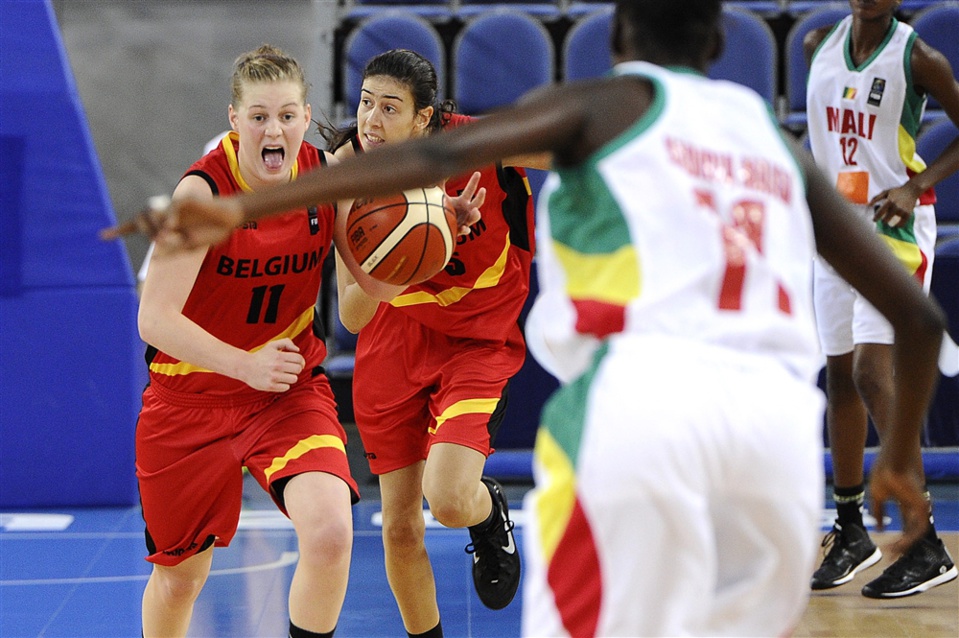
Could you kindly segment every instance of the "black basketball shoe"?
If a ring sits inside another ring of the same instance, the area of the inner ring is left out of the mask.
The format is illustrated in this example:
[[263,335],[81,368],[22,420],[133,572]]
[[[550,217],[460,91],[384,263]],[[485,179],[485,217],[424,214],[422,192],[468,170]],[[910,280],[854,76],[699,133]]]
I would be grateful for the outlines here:
[[488,488],[492,498],[494,521],[484,530],[475,530],[469,527],[471,542],[466,548],[466,552],[473,555],[473,578],[476,591],[483,604],[489,608],[496,610],[504,608],[514,599],[519,583],[521,566],[519,553],[513,534],[514,522],[510,520],[507,501],[499,483],[491,478],[483,477],[482,481]]
[[811,580],[811,589],[818,590],[833,588],[852,580],[858,571],[868,568],[878,562],[882,555],[880,550],[871,540],[865,528],[855,524],[847,524],[841,527],[837,521],[829,533],[823,538],[822,547],[829,548],[821,565],[814,573]]
[[884,570],[881,575],[863,587],[861,594],[871,598],[895,598],[918,594],[938,585],[951,581],[957,577],[957,569],[941,539],[932,540],[924,538],[918,541],[897,560]]

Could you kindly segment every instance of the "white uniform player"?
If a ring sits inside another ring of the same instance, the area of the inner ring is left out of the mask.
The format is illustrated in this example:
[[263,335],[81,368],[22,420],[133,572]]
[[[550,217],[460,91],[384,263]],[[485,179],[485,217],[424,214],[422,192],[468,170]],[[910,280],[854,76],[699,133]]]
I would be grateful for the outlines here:
[[[744,87],[634,61],[616,66],[615,73],[650,77],[657,93],[652,108],[630,129],[576,169],[558,169],[544,184],[537,223],[541,293],[527,323],[531,350],[565,384],[545,407],[535,455],[536,489],[529,495],[523,635],[783,635],[795,626],[807,600],[806,580],[813,567],[822,492],[822,396],[811,381],[819,359],[809,293],[814,242],[802,175],[764,101]],[[703,111],[702,103],[721,106]]]
[[[817,49],[812,59],[807,90],[807,113],[812,151],[818,165],[835,180],[837,188],[861,213],[865,219],[872,220],[875,209],[868,203],[881,191],[902,185],[914,174],[927,168],[914,149],[926,99],[914,89],[909,61],[916,35],[910,26],[894,19],[886,40],[874,54],[856,68],[847,53],[853,17],[849,16],[838,23]],[[829,356],[849,353],[857,343],[892,344],[893,332],[889,323],[825,263],[817,258],[815,274],[815,307],[820,337],[824,353]],[[882,222],[877,223],[877,231],[904,265],[929,291],[936,236],[934,193],[930,191],[921,196],[913,217],[892,226]]]

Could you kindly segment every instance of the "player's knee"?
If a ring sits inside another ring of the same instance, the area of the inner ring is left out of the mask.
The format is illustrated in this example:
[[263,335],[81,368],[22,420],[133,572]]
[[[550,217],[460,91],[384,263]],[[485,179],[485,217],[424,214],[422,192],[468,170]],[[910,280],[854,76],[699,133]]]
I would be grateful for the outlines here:
[[471,523],[472,501],[465,492],[454,492],[442,489],[438,494],[426,496],[432,516],[444,526],[454,528],[465,527]]
[[384,542],[393,552],[412,551],[420,549],[425,541],[425,521],[421,512],[417,512],[415,519],[408,517],[389,519],[384,517],[382,534]]
[[350,555],[352,544],[352,526],[351,521],[340,520],[337,516],[297,531],[300,556],[301,561],[308,561],[312,563],[327,564],[336,562]]
[[866,364],[857,366],[854,372],[853,379],[857,392],[871,412],[875,412],[876,408],[892,394],[892,378],[882,367]]
[[837,365],[828,366],[826,378],[826,389],[831,401],[858,399],[858,391],[855,383],[851,366]]
[[157,594],[161,599],[171,605],[180,606],[186,604],[192,604],[198,597],[206,581],[206,574],[172,568],[156,568],[152,576]]

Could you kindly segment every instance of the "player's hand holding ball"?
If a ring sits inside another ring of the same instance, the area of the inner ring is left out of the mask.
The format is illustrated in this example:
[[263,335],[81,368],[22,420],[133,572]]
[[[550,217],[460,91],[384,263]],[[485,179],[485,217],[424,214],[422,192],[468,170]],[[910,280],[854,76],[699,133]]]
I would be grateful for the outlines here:
[[415,188],[395,195],[355,200],[348,216],[346,233],[349,250],[364,272],[377,280],[393,285],[408,286],[427,280],[442,270],[452,257],[457,235],[470,232],[468,226],[479,220],[479,207],[485,197],[485,190],[476,191],[474,178],[460,196],[450,199],[440,187]]

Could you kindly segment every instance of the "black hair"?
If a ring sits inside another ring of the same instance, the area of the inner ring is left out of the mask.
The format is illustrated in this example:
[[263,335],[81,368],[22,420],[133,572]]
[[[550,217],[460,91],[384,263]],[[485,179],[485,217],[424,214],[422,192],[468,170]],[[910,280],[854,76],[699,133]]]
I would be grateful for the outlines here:
[[634,40],[631,44],[637,51],[654,52],[660,57],[671,59],[697,59],[706,56],[711,52],[705,49],[715,42],[712,36],[720,29],[719,23],[722,13],[722,0],[616,0],[617,16],[632,25]]
[[[436,70],[431,62],[421,55],[408,49],[394,49],[375,56],[368,61],[364,69],[363,79],[374,77],[389,77],[401,83],[409,89],[412,95],[414,108],[417,112],[429,106],[434,106],[433,114],[426,130],[432,132],[439,130],[456,110],[456,104],[451,100],[438,101],[438,82]],[[328,144],[328,150],[335,151],[355,135],[357,131],[356,122],[344,129],[336,129],[320,125],[319,131]]]

